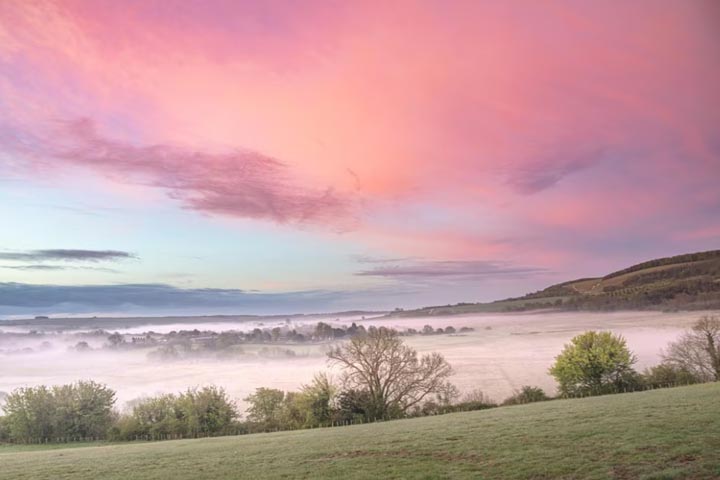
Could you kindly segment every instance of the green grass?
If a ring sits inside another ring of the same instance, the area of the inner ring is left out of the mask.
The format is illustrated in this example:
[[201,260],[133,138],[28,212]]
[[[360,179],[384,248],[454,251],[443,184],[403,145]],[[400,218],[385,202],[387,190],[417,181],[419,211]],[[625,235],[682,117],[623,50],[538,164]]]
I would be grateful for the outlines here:
[[101,441],[89,442],[80,441],[78,442],[59,443],[37,444],[18,444],[0,443],[0,455],[7,453],[25,452],[32,451],[41,451],[73,448],[94,447],[105,445],[118,445],[122,443],[114,443]]
[[574,400],[566,400],[358,426],[217,438],[28,451],[0,450],[0,479],[27,479],[237,479],[290,478],[326,479],[439,479],[443,478],[504,479],[720,479],[720,383]]

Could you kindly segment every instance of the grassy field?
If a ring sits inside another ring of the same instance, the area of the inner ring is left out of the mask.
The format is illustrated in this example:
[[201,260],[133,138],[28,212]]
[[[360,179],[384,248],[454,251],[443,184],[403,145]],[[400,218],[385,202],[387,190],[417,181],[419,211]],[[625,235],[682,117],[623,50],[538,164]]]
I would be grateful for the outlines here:
[[338,478],[421,479],[462,478],[485,479],[720,479],[720,383],[575,400],[566,400],[358,426],[207,439],[95,446],[61,449],[0,447],[0,479],[27,479],[243,479],[284,478],[333,479]]

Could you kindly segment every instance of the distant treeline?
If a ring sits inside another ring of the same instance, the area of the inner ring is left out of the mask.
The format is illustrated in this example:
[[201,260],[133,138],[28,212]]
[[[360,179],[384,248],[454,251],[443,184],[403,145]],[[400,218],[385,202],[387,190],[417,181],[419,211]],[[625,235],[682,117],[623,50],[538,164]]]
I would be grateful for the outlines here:
[[[279,346],[265,348],[259,351],[258,355],[268,357],[284,357],[297,355],[293,350],[280,348],[281,345],[311,344],[346,339],[359,334],[364,334],[377,328],[373,326],[367,327],[357,324],[334,326],[324,322],[293,327],[288,321],[287,325],[270,328],[255,328],[249,331],[233,330],[219,332],[199,329],[172,331],[168,333],[159,333],[150,331],[139,334],[126,334],[101,330],[71,333],[32,331],[25,333],[0,331],[0,339],[7,338],[15,342],[28,339],[42,342],[34,346],[10,349],[0,349],[0,353],[13,354],[24,354],[49,350],[54,347],[52,340],[61,339],[65,341],[75,338],[78,340],[70,349],[79,352],[88,352],[99,349],[115,350],[144,349],[152,350],[150,355],[154,358],[165,360],[178,359],[196,355],[213,354],[217,357],[240,355],[244,353],[241,345],[274,344]],[[475,330],[466,326],[458,328],[451,326],[433,328],[428,324],[421,329],[408,328],[396,331],[399,336],[465,334]]]
[[[301,330],[288,326],[269,328],[255,328],[249,332],[237,331],[225,331],[221,332],[192,330],[173,331],[167,334],[159,334],[150,332],[140,336],[115,333],[108,336],[105,348],[113,349],[146,348],[156,348],[150,356],[164,360],[180,359],[185,357],[212,354],[222,357],[244,354],[242,346],[248,344],[275,344],[282,345],[291,344],[322,343],[349,338],[377,330],[375,326],[366,327],[353,322],[350,326],[333,326],[324,322],[319,322],[313,327],[307,327]],[[401,331],[391,330],[400,336],[458,334],[472,332],[474,328],[466,327],[456,328],[452,326],[434,328],[426,324],[421,330],[410,328]],[[258,355],[269,357],[284,357],[297,355],[294,350],[278,348],[263,348]],[[79,342],[75,348],[80,351],[85,351],[90,349],[86,342]]]

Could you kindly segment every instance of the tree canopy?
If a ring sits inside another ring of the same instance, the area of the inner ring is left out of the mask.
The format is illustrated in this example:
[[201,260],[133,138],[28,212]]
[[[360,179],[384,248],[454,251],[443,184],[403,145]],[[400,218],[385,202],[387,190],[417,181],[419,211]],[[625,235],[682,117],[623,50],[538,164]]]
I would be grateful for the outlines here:
[[403,343],[397,332],[384,328],[370,328],[367,333],[354,336],[349,341],[331,349],[327,355],[331,363],[339,366],[343,371],[342,380],[346,389],[361,392],[367,392],[368,402],[365,410],[368,417],[375,418],[387,418],[403,415],[413,407],[417,407],[430,396],[436,395],[444,398],[447,393],[457,391],[448,381],[453,372],[451,367],[441,354],[433,353],[419,357],[416,351]]
[[113,406],[115,402],[115,392],[104,385],[91,381],[81,381],[76,383],[49,388],[42,386],[17,389],[7,396],[3,409],[6,415],[6,428],[10,437],[17,440],[44,439],[63,437],[91,437],[95,438],[104,437],[114,418]]
[[561,395],[568,396],[609,393],[621,391],[633,384],[637,375],[632,366],[636,361],[636,357],[627,347],[625,339],[621,336],[615,335],[610,332],[601,332],[589,331],[574,337],[571,341],[556,358],[554,365],[550,368],[550,372],[558,381]]

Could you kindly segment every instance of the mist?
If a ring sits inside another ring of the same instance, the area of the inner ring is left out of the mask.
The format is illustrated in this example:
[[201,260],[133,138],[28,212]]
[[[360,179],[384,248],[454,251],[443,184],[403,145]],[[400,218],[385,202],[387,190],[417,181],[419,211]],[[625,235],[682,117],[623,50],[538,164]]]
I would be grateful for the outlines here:
[[[337,317],[260,318],[230,321],[205,318],[189,318],[173,320],[145,318],[140,321],[104,321],[102,329],[45,323],[7,326],[0,323],[0,392],[9,392],[19,387],[62,384],[91,379],[106,384],[117,392],[117,407],[124,411],[133,400],[161,393],[175,393],[193,387],[213,384],[224,388],[244,411],[243,399],[260,386],[294,391],[311,380],[314,372],[333,369],[327,364],[325,353],[334,342],[309,342],[244,343],[227,354],[220,355],[212,352],[170,359],[157,353],[162,344],[140,345],[143,341],[153,342],[172,332],[199,330],[201,339],[206,332],[249,332],[255,329],[309,332],[321,321],[335,327],[348,328],[354,321],[357,325],[390,327],[402,332],[410,328],[421,330],[426,324],[436,328],[455,327],[456,334],[406,335],[403,340],[421,353],[440,352],[456,370],[452,380],[461,391],[480,389],[496,401],[501,401],[522,385],[540,386],[551,394],[555,392],[555,382],[547,372],[555,357],[572,337],[587,330],[609,330],[626,338],[629,347],[637,356],[636,370],[640,371],[659,362],[661,351],[697,319],[702,313],[623,312],[613,313],[535,313],[413,318],[381,317],[365,319],[359,316]],[[108,348],[108,335],[115,332],[127,339],[136,338],[138,344],[122,349]],[[460,334],[460,327],[469,327]]]

